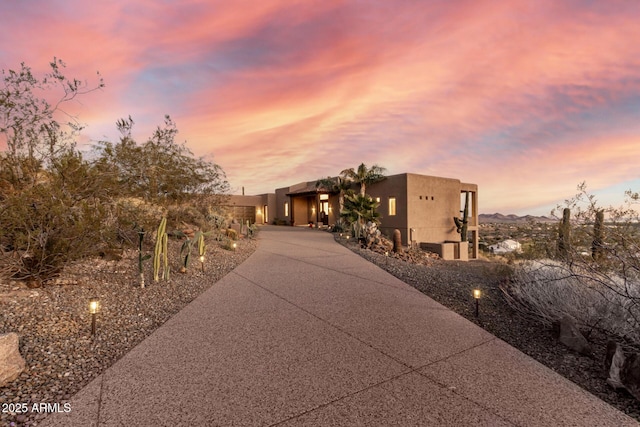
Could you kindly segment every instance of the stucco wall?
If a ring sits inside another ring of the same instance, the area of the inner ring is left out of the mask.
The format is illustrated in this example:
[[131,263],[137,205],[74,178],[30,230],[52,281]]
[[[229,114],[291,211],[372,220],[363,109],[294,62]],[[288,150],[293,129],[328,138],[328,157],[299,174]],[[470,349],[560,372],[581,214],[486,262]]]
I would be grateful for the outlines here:
[[[288,221],[291,219],[291,203],[290,198],[286,195],[289,191],[289,187],[284,188],[276,189],[275,196],[276,199],[275,204],[276,204],[275,215],[272,216],[272,221],[276,219]],[[289,211],[288,215],[285,215],[285,207],[284,209],[285,202],[289,202]]]
[[408,174],[408,220],[411,228],[415,230],[413,238],[416,242],[441,242],[449,240],[460,241],[460,236],[456,231],[454,216],[459,216],[461,183],[455,179]]
[[[407,204],[407,174],[390,175],[384,180],[366,187],[366,193],[376,200],[379,197],[380,203],[378,210],[381,216],[381,224],[380,229],[386,236],[391,237],[395,229],[401,230],[403,244],[407,245],[408,233]],[[396,197],[396,215],[392,217],[389,213],[389,198]]]
[[253,214],[256,223],[260,224],[264,223],[264,209],[265,205],[271,218],[276,209],[275,200],[275,194],[271,193],[259,195],[230,195],[226,203],[228,207],[249,207],[253,208]]
[[[477,186],[473,184],[463,184],[456,179],[413,174],[399,174],[388,176],[385,180],[368,186],[366,193],[375,198],[380,197],[380,204],[378,211],[381,215],[382,223],[380,227],[384,234],[390,236],[395,228],[400,230],[403,244],[408,245],[411,239],[417,242],[441,242],[449,240],[460,241],[460,236],[456,230],[453,217],[460,215],[461,205],[461,190],[473,191],[477,194]],[[390,216],[388,203],[389,197],[396,197],[396,216]],[[477,221],[477,205],[469,212],[471,225]],[[472,200],[477,202],[477,197]]]
[[[474,237],[476,241],[472,248],[477,254],[477,243],[478,189],[476,184],[462,183],[457,179],[404,173],[388,176],[385,180],[368,186],[365,192],[375,199],[379,197],[380,203],[378,211],[381,215],[381,232],[390,237],[395,229],[400,229],[403,244],[408,246],[411,238],[418,243],[425,242],[439,243],[446,241],[460,241],[460,236],[456,230],[453,218],[459,216],[462,208],[461,191],[473,192],[471,199],[472,203],[469,213],[469,231]],[[277,189],[274,196],[275,200],[274,218],[290,220],[293,213],[296,225],[303,225],[312,220],[315,224],[316,218],[312,213],[311,207],[316,200],[313,196],[309,199],[304,196],[289,197],[285,194],[309,188],[309,183],[301,183],[289,187]],[[330,200],[329,224],[333,224],[339,217],[338,195],[331,195]],[[396,215],[389,215],[389,200],[392,196],[396,198]],[[284,201],[289,202],[289,217],[284,216]],[[412,234],[411,229],[415,230]]]

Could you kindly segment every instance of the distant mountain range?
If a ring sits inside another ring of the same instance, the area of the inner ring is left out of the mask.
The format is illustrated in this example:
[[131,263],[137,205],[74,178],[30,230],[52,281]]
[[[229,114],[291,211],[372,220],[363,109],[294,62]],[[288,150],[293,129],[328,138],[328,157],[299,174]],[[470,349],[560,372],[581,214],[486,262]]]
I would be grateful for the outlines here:
[[544,216],[531,216],[533,215],[518,216],[513,214],[505,215],[498,213],[492,214],[479,214],[478,218],[480,223],[524,223],[532,221],[535,222],[555,222],[559,220],[552,218]]

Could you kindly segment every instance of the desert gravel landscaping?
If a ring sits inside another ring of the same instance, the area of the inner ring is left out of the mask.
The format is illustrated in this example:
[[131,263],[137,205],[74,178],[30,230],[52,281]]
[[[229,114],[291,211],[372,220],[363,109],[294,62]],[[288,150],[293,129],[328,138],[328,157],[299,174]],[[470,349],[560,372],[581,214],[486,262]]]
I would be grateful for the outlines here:
[[[101,259],[76,264],[64,274],[62,284],[52,284],[31,290],[16,282],[0,282],[0,332],[17,332],[20,336],[20,350],[27,363],[27,368],[16,381],[0,389],[0,402],[27,403],[65,403],[74,394],[115,362],[187,304],[247,258],[256,248],[256,240],[241,239],[235,252],[210,243],[203,273],[198,262],[194,262],[186,274],[173,273],[169,282],[152,282],[148,263],[145,290],[139,287],[136,251],[126,252],[121,260],[106,261]],[[589,337],[596,349],[596,357],[590,358],[574,353],[555,341],[548,329],[512,310],[505,302],[500,287],[508,277],[509,265],[491,261],[445,262],[426,255],[402,256],[405,260],[360,248],[356,241],[342,239],[336,236],[336,240],[358,254],[510,344],[627,414],[640,420],[640,404],[626,392],[616,392],[606,384],[606,374],[603,368],[605,338],[593,334]],[[0,426],[35,426],[46,415],[30,412],[26,414],[0,414]],[[97,333],[91,337],[91,319],[87,309],[89,299],[98,296],[102,307],[97,319]],[[483,291],[479,316],[475,317],[472,290],[478,287]],[[178,251],[180,242],[173,241],[171,251]]]
[[[136,251],[125,252],[121,260],[106,261],[101,259],[75,264],[65,272],[59,284],[50,284],[40,288],[30,289],[17,281],[0,281],[0,333],[15,332],[20,335],[20,350],[27,367],[17,380],[0,389],[0,403],[27,403],[30,409],[34,403],[58,403],[62,406],[69,398],[110,366],[186,305],[245,260],[256,248],[256,240],[240,239],[235,251],[226,250],[215,242],[208,244],[203,273],[196,259],[185,274],[172,273],[169,281],[153,282],[150,263],[146,263],[146,288],[140,289]],[[30,411],[26,414],[0,413],[0,426],[35,426],[46,414]],[[89,299],[99,297],[101,309],[97,317],[95,336],[91,337],[91,317],[88,311]],[[174,252],[176,264],[171,271],[178,271],[177,260],[181,242],[172,241],[170,251]]]
[[[444,261],[428,256],[414,256],[414,262],[403,261],[390,251],[389,256],[360,248],[356,241],[337,238],[335,239],[368,260],[457,313],[482,327],[489,332],[613,406],[632,417],[640,421],[640,403],[625,391],[616,391],[606,383],[607,373],[604,368],[607,338],[594,332],[589,337],[595,353],[593,358],[587,357],[570,350],[552,338],[551,330],[531,319],[527,319],[513,309],[506,303],[500,286],[508,280],[510,267],[498,261],[474,260],[468,262]],[[475,307],[472,292],[475,288],[482,289],[483,295],[480,301],[479,316],[475,318]]]

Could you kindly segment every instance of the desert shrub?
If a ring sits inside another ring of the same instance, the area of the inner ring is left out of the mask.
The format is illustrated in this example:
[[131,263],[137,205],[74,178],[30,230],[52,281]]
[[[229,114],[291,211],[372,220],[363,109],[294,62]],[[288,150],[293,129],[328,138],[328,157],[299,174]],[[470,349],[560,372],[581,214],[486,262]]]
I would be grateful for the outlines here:
[[640,282],[627,280],[615,274],[602,272],[597,274],[576,264],[571,265],[553,260],[526,261],[516,267],[511,282],[502,288],[512,306],[528,316],[532,316],[548,325],[566,314],[570,315],[586,328],[596,329],[640,343],[640,306],[636,303],[640,297]]
[[349,228],[348,224],[344,219],[340,218],[339,218],[333,226],[331,230],[333,232],[338,232],[338,233],[347,231]]
[[177,206],[169,206],[167,215],[168,229],[178,229],[187,225],[194,226],[204,231],[208,231],[208,224],[204,214],[195,207],[188,205],[179,205]]
[[166,211],[163,207],[147,202],[140,198],[126,197],[116,199],[111,202],[110,207],[112,213],[108,220],[107,225],[114,230],[114,234],[117,240],[117,244],[127,244],[133,246],[138,240],[138,233],[141,229],[148,233],[156,228],[160,218],[166,215]]
[[226,235],[229,239],[233,240],[237,240],[238,238],[238,234],[236,230],[230,228],[226,230]]
[[544,259],[523,263],[516,268],[513,283],[504,289],[508,301],[517,309],[548,323],[566,314],[570,314],[586,327],[599,329],[640,343],[640,289],[640,215],[633,207],[640,199],[638,195],[629,191],[625,206],[603,208],[598,205],[594,195],[587,193],[584,183],[578,187],[579,193],[565,203],[572,215],[563,222],[562,230],[558,229],[558,241],[560,235],[564,236],[562,251],[554,250],[554,242],[540,242],[539,247],[556,256],[555,260]]
[[288,225],[288,221],[284,219],[274,218],[272,222],[273,225]]
[[103,248],[110,232],[104,225],[108,212],[98,200],[89,198],[78,200],[58,186],[49,184],[41,184],[25,190],[19,195],[13,195],[4,199],[0,208],[0,242],[7,250],[0,262],[0,269],[14,278],[45,280],[54,276],[69,262],[90,255],[95,255]]
[[162,126],[158,126],[149,139],[140,145],[132,137],[134,122],[132,118],[117,120],[116,125],[121,134],[120,142],[101,141],[96,147],[98,162],[106,176],[111,177],[121,194],[136,197],[162,204],[171,204],[191,199],[197,194],[200,198],[204,195],[213,197],[227,192],[229,188],[224,172],[220,166],[203,158],[196,158],[184,143],[176,143],[177,128],[170,116],[166,115]]
[[225,238],[222,243],[222,248],[228,250],[234,250],[237,248],[233,245],[236,245],[235,241],[233,239],[229,238]]
[[140,230],[154,230],[160,218],[166,214],[166,206],[181,202],[188,207],[174,210],[176,221],[192,222],[204,229],[208,223],[207,214],[212,206],[221,204],[228,186],[223,170],[217,165],[202,158],[195,158],[184,143],[176,143],[177,128],[169,116],[144,144],[137,144],[131,137],[133,119],[120,120],[116,123],[123,136],[118,143],[103,142],[99,144],[94,161],[88,162],[75,147],[75,138],[83,126],[73,117],[61,110],[63,104],[81,95],[103,87],[102,79],[94,88],[80,80],[68,78],[63,75],[64,63],[55,59],[50,63],[51,72],[38,79],[24,63],[19,70],[3,70],[0,86],[0,146],[6,147],[0,154],[0,272],[16,278],[42,281],[54,276],[70,261],[102,252],[111,247],[126,243],[137,246]]

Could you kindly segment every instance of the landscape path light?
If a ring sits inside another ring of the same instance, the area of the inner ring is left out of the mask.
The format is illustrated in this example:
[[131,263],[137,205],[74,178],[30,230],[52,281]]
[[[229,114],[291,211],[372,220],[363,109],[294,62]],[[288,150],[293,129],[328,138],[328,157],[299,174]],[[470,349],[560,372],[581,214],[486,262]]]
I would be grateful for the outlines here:
[[204,255],[201,255],[199,258],[199,260],[201,264],[201,267],[203,273],[204,271],[204,259],[205,259]]
[[95,335],[96,327],[96,316],[100,309],[100,303],[98,298],[96,297],[95,297],[90,299],[89,306],[89,311],[91,315],[92,320],[91,321],[91,335]]
[[475,300],[475,317],[478,317],[479,315],[479,301],[482,295],[481,290],[479,289],[474,289],[473,292],[473,296]]

